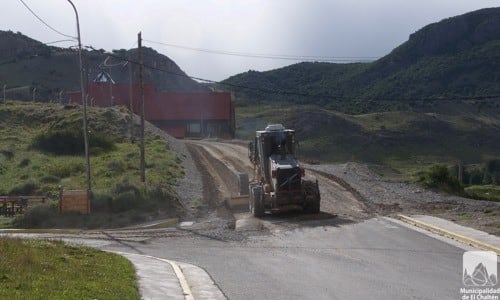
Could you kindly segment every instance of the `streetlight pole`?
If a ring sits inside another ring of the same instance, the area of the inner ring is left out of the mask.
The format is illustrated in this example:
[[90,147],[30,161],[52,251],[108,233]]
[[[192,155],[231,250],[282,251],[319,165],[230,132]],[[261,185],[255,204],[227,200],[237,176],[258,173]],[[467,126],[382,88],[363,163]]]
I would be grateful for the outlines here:
[[87,114],[87,103],[85,95],[84,77],[84,73],[82,59],[82,49],[80,33],[79,18],[77,10],[75,6],[71,0],[67,0],[71,5],[75,13],[76,19],[77,30],[78,50],[79,59],[80,75],[81,95],[83,111],[83,132],[84,138],[85,158],[86,174],[87,188],[87,192],[91,192],[91,179],[90,170],[89,147],[88,133]]

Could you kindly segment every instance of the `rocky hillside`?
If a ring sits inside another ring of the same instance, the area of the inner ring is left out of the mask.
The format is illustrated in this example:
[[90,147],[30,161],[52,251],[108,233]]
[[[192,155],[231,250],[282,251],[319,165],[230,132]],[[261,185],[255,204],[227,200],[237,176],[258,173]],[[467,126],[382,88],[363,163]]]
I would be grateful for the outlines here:
[[322,105],[329,108],[351,113],[408,109],[418,110],[431,98],[457,99],[495,95],[500,95],[500,8],[488,8],[447,19],[429,25],[410,35],[409,39],[383,58],[371,63],[338,64],[324,63],[301,63],[275,70],[264,72],[251,71],[231,77],[222,82],[230,86],[219,85],[219,88],[233,90],[237,96],[240,104],[259,102],[281,102]]
[[[39,100],[47,100],[56,99],[60,91],[79,90],[79,73],[77,52],[72,49],[48,46],[21,34],[8,31],[0,31],[0,85],[7,85],[7,97],[13,99],[31,99],[31,91],[36,87]],[[150,48],[143,48],[144,65],[152,66],[157,69],[145,68],[145,81],[154,83],[159,90],[168,91],[195,91],[208,89],[188,77],[172,60]],[[100,66],[109,55],[102,49],[100,50],[84,50],[84,63],[88,71],[88,79],[93,80],[100,71]],[[137,61],[137,49],[122,50],[113,50],[112,56],[107,63],[112,66],[119,62],[118,57],[122,57]],[[128,66],[123,65],[107,69],[110,73],[115,82],[129,82]],[[133,78],[137,78],[138,67],[135,63],[132,67],[133,73]],[[159,70],[168,70],[164,72]]]

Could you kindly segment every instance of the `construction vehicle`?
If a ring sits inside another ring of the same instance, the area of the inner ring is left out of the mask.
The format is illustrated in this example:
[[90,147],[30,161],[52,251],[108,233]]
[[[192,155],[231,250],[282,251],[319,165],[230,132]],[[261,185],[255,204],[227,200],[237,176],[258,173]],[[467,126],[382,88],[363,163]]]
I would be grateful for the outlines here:
[[320,194],[317,179],[316,181],[304,180],[305,170],[301,168],[295,156],[296,148],[295,131],[290,129],[285,129],[283,125],[279,124],[273,124],[268,126],[262,131],[256,131],[256,135],[254,141],[248,144],[249,152],[249,158],[253,165],[254,171],[254,178],[249,184],[249,208],[251,213],[256,217],[262,216],[267,212],[271,212],[290,207],[300,207],[307,213],[320,213]]

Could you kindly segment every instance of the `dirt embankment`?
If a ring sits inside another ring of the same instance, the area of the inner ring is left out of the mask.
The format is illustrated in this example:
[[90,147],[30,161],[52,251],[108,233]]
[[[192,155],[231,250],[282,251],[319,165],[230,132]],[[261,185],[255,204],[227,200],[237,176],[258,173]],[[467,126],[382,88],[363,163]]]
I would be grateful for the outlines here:
[[500,203],[496,202],[474,200],[460,197],[443,194],[425,189],[415,184],[404,182],[390,182],[371,172],[367,165],[355,163],[348,163],[335,165],[312,165],[307,167],[335,177],[337,182],[344,182],[349,185],[354,192],[374,213],[382,215],[393,215],[398,213],[409,214],[426,214],[440,217],[496,235],[500,235]]

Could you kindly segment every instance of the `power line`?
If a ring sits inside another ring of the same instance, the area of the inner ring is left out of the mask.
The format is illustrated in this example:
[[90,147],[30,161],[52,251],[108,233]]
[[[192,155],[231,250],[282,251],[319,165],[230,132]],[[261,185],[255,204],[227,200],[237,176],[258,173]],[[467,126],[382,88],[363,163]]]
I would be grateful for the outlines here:
[[200,48],[191,47],[160,42],[144,39],[145,42],[176,48],[207,53],[233,56],[253,58],[269,59],[280,60],[303,61],[313,62],[317,61],[328,62],[370,62],[375,60],[380,57],[349,57],[317,56],[313,56],[277,54],[269,54],[255,53],[239,52],[220,50],[216,50]]
[[37,19],[50,29],[55,32],[65,37],[70,38],[76,40],[76,37],[71,36],[63,33],[59,31],[50,25],[46,22],[33,11],[23,0],[19,0]]
[[[191,79],[208,83],[216,84],[230,87],[251,90],[269,94],[278,94],[291,96],[310,97],[328,98],[332,99],[341,100],[372,101],[404,101],[408,102],[419,101],[455,101],[460,100],[464,101],[469,100],[487,100],[500,101],[500,95],[490,95],[468,96],[440,97],[405,98],[381,98],[365,98],[347,97],[338,95],[302,93],[284,90],[271,89],[267,89],[236,84],[221,82],[188,75],[171,71],[153,66],[143,63],[143,67],[172,75]],[[139,62],[113,54],[108,54],[109,56],[126,61],[132,64],[139,65]],[[91,45],[89,48],[94,49]]]
[[61,43],[66,42],[75,42],[75,40],[73,39],[61,39],[63,40],[59,40],[48,42],[43,43],[46,45]]

